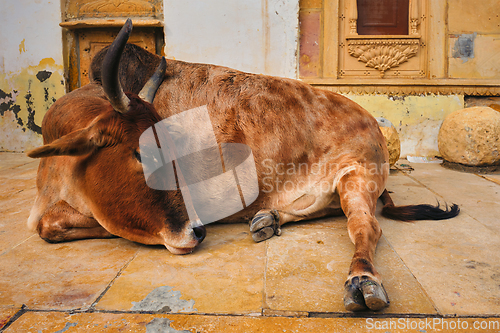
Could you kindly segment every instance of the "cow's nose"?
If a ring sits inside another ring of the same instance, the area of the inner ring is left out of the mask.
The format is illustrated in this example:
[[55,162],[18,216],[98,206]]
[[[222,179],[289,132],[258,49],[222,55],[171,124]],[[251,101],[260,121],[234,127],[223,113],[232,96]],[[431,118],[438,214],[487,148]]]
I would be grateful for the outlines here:
[[206,228],[203,226],[196,226],[198,227],[194,227],[193,230],[196,240],[200,243],[203,241],[206,236]]

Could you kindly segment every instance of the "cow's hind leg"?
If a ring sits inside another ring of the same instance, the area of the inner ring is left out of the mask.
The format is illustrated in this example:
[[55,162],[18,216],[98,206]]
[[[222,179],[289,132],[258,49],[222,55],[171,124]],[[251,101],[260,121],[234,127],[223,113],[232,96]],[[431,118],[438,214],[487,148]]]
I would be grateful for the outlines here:
[[382,233],[381,229],[374,215],[380,186],[373,180],[355,172],[342,178],[339,182],[338,187],[342,208],[348,219],[347,225],[349,237],[355,246],[355,252],[353,256],[347,280],[345,286],[344,304],[347,310],[352,311],[369,310],[379,310],[389,306],[389,300],[382,283],[380,275],[376,270],[373,263],[376,246]]
[[56,243],[81,239],[100,238],[105,238],[116,237],[107,231],[93,218],[85,216],[73,208],[67,203],[62,200],[49,207],[48,207],[39,221],[36,229],[41,238],[50,243]]

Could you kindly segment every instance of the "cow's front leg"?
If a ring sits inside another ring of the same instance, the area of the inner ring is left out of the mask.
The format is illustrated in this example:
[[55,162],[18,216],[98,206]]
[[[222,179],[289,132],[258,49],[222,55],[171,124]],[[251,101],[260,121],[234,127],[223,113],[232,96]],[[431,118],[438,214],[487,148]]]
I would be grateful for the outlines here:
[[36,229],[41,238],[50,243],[57,243],[82,239],[103,238],[111,238],[116,237],[103,228],[94,218],[85,216],[73,208],[66,202],[61,200],[47,209],[39,221]]
[[257,213],[253,218],[250,223],[250,230],[252,233],[252,237],[255,242],[260,242],[270,238],[274,235],[281,235],[280,213],[274,209],[272,210],[262,210]]
[[337,204],[332,203],[332,199],[333,193],[322,191],[320,185],[315,189],[319,191],[305,194],[304,194],[287,206],[276,209],[265,209],[258,212],[250,222],[250,230],[253,234],[254,241],[259,242],[270,238],[274,235],[281,235],[281,226],[286,223],[314,219],[329,216],[335,216],[342,215],[342,211]]
[[254,241],[259,242],[270,238],[274,235],[281,235],[281,226],[286,223],[300,221],[305,219],[309,219],[326,215],[331,213],[331,210],[326,209],[331,200],[331,193],[323,193],[320,197],[314,190],[309,193],[302,194],[292,202],[286,205],[272,209],[264,209],[259,211],[250,222],[250,230],[253,234]]
[[348,219],[348,233],[351,240],[355,246],[355,252],[351,264],[348,277],[344,287],[345,288],[344,301],[345,308],[349,311],[374,310],[381,310],[389,305],[389,299],[385,290],[382,284],[381,278],[374,266],[373,261],[376,247],[379,239],[382,233],[381,229],[374,215],[378,193],[375,188],[365,185],[370,184],[361,177],[354,176],[346,176],[339,184],[339,189],[342,208]]

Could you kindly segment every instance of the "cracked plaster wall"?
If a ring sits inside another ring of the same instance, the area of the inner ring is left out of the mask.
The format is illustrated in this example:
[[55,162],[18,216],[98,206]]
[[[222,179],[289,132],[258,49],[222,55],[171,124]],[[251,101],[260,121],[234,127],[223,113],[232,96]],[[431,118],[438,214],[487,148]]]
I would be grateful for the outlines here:
[[233,0],[223,0],[203,2],[196,0],[164,0],[165,30],[165,53],[168,57],[186,61],[208,63],[225,66],[249,72],[296,78],[297,58],[296,54],[298,39],[298,21],[299,1],[281,0],[259,0],[255,1]]
[[449,59],[448,70],[450,78],[469,79],[500,79],[500,3],[496,0],[484,0],[480,2],[476,2],[465,0],[448,0],[448,43],[449,47],[448,54]]
[[361,105],[375,117],[383,117],[391,121],[396,128],[398,132],[401,143],[401,157],[412,156],[424,156],[431,157],[440,155],[438,148],[437,139],[440,127],[445,117],[451,113],[464,107],[464,99],[463,95],[437,95],[407,96],[371,95],[364,95],[346,94],[346,96]]
[[41,126],[43,116],[54,101],[65,94],[64,73],[60,19],[60,1],[21,0],[9,1],[2,3],[2,11],[0,11],[0,42],[2,46],[0,50],[0,151],[14,151],[21,152],[42,145]]

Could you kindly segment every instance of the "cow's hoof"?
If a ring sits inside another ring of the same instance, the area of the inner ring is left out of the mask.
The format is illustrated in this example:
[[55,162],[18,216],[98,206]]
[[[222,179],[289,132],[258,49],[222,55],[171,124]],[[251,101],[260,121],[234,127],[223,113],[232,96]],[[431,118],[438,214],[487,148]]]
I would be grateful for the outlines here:
[[253,233],[252,237],[255,242],[260,242],[270,238],[274,235],[274,230],[270,227],[265,227],[265,228],[258,230],[258,231]]
[[273,215],[269,213],[259,213],[254,216],[254,217],[251,222],[250,226],[250,230],[251,232],[255,232],[266,227],[269,227],[274,225],[275,223]]
[[356,312],[354,311],[370,310],[377,311],[389,306],[390,301],[389,300],[386,292],[382,284],[379,283],[366,276],[361,277],[355,276],[347,281],[345,285],[344,305],[346,310]]
[[279,215],[275,210],[270,212],[265,212],[256,214],[252,220],[250,224],[250,230],[253,234],[252,237],[255,242],[260,242],[270,238],[274,235],[281,235],[281,230],[279,226]]

